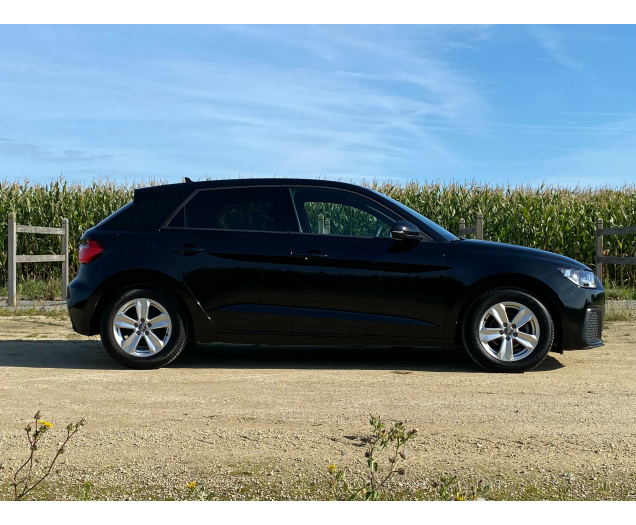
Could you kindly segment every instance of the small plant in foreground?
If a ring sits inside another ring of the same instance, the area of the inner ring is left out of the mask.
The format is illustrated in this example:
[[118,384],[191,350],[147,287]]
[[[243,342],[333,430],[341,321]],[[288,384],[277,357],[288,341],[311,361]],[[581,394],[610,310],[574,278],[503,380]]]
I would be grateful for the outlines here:
[[85,482],[83,486],[79,496],[78,501],[90,501],[91,499],[91,495],[92,483],[88,482]]
[[189,492],[190,499],[200,501],[212,501],[215,497],[215,493],[209,490],[203,485],[199,485],[194,481],[192,481],[186,485],[186,488]]
[[436,489],[440,500],[445,501],[471,501],[484,500],[483,496],[490,491],[489,485],[483,485],[481,480],[476,484],[466,488],[461,487],[456,477],[451,475],[447,477],[441,477],[439,482],[433,482],[432,485]]
[[[396,422],[391,426],[387,428],[384,422],[378,417],[370,416],[370,423],[373,430],[370,436],[366,438],[367,448],[365,455],[367,468],[365,478],[350,482],[347,478],[347,473],[333,464],[329,465],[328,470],[333,491],[333,500],[369,500],[374,501],[380,499],[389,482],[395,474],[404,475],[406,470],[402,465],[408,458],[408,453],[403,446],[416,436],[418,429],[406,430],[404,422]],[[386,462],[380,461],[386,457]]]
[[28,424],[25,429],[30,451],[29,458],[11,475],[1,463],[0,468],[7,476],[13,488],[15,501],[21,500],[49,477],[59,456],[65,453],[67,444],[79,430],[86,424],[86,420],[82,419],[76,423],[71,423],[66,427],[67,435],[63,442],[59,444],[56,454],[50,462],[46,463],[43,468],[39,468],[40,461],[37,455],[42,437],[54,426],[41,418],[41,412],[37,411],[34,417],[34,425]]

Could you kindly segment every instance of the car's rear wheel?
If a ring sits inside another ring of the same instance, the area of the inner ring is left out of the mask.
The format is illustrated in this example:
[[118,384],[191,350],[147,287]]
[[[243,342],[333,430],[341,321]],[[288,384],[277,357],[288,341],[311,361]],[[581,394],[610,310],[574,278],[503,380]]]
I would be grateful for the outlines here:
[[180,308],[169,296],[158,290],[150,288],[137,288],[127,290],[113,299],[105,308],[100,327],[102,343],[108,352],[116,361],[125,366],[137,369],[155,369],[169,364],[182,352],[187,340],[187,326]]
[[470,356],[481,366],[494,372],[523,372],[538,366],[546,357],[553,343],[554,335],[554,325],[548,310],[540,300],[524,290],[512,288],[497,288],[484,293],[473,302],[466,313],[463,324],[463,342]]

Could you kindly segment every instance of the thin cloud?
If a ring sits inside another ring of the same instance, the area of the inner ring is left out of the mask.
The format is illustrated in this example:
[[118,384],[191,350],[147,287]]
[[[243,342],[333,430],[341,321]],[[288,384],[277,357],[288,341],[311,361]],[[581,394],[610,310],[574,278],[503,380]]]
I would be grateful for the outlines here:
[[28,157],[34,160],[64,162],[78,162],[105,161],[113,159],[113,155],[104,154],[98,155],[90,155],[78,150],[65,150],[60,154],[54,154],[36,145],[27,143],[18,143],[11,139],[6,139],[2,138],[0,145],[0,156],[7,157]]
[[[595,53],[588,53],[591,38],[621,29],[586,28],[584,35],[567,27],[537,27],[524,30],[509,26],[160,26],[132,27],[114,26],[101,36],[89,27],[32,27],[28,30],[38,38],[24,39],[24,28],[8,28],[0,37],[0,96],[5,102],[0,111],[0,177],[42,177],[48,174],[110,174],[118,178],[168,178],[235,177],[242,173],[256,176],[403,179],[430,177],[446,180],[481,177],[485,180],[564,173],[569,163],[590,174],[578,156],[548,161],[544,157],[580,151],[601,151],[603,179],[629,177],[631,172],[618,158],[629,154],[628,147],[611,149],[614,144],[633,143],[636,133],[629,79],[622,64],[631,59],[634,37],[625,30],[620,41],[599,41]],[[11,41],[24,41],[24,46],[12,46]]]
[[4,143],[0,144],[0,155],[6,157],[16,157],[27,156],[33,158],[42,158],[41,152],[38,147],[32,144],[26,144],[16,143],[12,141],[9,141]]
[[541,26],[530,26],[530,32],[537,41],[554,61],[566,67],[581,71],[584,69],[583,63],[571,56],[565,47],[562,41],[561,34],[555,29],[551,27]]
[[449,51],[457,49],[466,49],[475,51],[479,49],[475,46],[461,42],[450,42],[445,45],[444,51]]

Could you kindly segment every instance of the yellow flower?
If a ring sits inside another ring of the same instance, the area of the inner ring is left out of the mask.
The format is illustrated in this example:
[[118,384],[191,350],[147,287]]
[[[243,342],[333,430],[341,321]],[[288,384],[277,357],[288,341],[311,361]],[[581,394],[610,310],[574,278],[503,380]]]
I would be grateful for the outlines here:
[[44,420],[39,420],[40,424],[46,427],[51,428],[54,426],[50,423]]
[[186,488],[190,489],[194,489],[196,487],[196,483],[195,481],[191,481],[191,482],[187,484]]
[[337,466],[333,463],[328,466],[328,470],[331,474],[335,474],[337,470]]

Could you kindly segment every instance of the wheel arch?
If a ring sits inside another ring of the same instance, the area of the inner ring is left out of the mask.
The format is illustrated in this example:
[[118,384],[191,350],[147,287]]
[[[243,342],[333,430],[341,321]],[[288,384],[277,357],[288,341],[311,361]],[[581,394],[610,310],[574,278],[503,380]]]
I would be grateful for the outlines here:
[[98,300],[91,316],[90,327],[91,335],[99,333],[100,320],[105,307],[114,296],[128,289],[142,287],[151,287],[159,290],[166,294],[180,306],[185,316],[185,321],[188,325],[189,341],[195,341],[195,325],[190,308],[182,295],[187,292],[179,282],[169,275],[156,271],[144,269],[137,271],[128,271],[113,275],[105,281]]
[[463,345],[461,332],[464,317],[470,306],[478,296],[494,288],[509,287],[518,288],[538,298],[547,308],[554,322],[555,333],[552,351],[562,352],[563,334],[562,320],[560,312],[562,305],[558,296],[550,287],[538,279],[529,276],[518,274],[499,275],[495,278],[485,278],[473,284],[470,288],[457,313],[454,337],[454,343],[459,346]]

